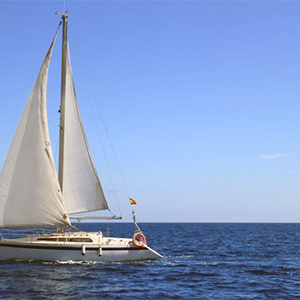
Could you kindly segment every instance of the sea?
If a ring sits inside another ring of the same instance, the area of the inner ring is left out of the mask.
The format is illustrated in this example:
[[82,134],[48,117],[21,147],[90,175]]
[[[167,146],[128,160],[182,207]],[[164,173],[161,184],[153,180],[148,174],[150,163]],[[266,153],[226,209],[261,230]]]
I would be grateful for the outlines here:
[[[140,227],[147,238],[147,244],[165,257],[155,261],[116,263],[78,262],[71,261],[63,262],[14,261],[0,261],[0,299],[141,299],[300,299],[300,224],[208,223],[141,223]],[[88,231],[103,231],[104,235],[120,237],[131,237],[134,229],[133,224],[125,223],[82,223],[77,225],[80,229]],[[2,229],[1,234],[7,238],[14,232]]]

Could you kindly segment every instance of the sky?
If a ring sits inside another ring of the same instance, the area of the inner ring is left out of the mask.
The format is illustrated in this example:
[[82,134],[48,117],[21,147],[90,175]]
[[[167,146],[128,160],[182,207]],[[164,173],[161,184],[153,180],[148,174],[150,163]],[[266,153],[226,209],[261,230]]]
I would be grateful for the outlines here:
[[[138,222],[300,222],[300,1],[121,1],[68,1],[64,4],[69,12],[69,42],[75,86],[87,136],[104,191],[113,212],[118,214],[120,208],[124,221],[132,220],[128,195],[137,201],[135,208]],[[1,37],[0,74],[1,87],[0,92],[0,162],[2,166],[21,115],[44,57],[49,47],[59,22],[59,17],[54,12],[63,10],[63,1],[0,1],[0,33]],[[52,147],[57,162],[58,156],[58,111],[60,92],[61,32],[57,40],[50,65],[48,85],[48,117]]]

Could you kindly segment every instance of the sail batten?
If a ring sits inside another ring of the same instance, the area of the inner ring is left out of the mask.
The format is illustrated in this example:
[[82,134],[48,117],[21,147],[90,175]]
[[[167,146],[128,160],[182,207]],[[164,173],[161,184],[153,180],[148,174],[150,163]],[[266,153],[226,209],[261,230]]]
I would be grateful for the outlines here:
[[63,199],[58,181],[50,141],[48,127],[46,107],[46,93],[48,69],[53,47],[57,35],[57,31],[55,36],[43,63],[24,111],[4,164],[0,177],[0,227],[26,227],[45,226],[66,225],[70,224],[63,203]]

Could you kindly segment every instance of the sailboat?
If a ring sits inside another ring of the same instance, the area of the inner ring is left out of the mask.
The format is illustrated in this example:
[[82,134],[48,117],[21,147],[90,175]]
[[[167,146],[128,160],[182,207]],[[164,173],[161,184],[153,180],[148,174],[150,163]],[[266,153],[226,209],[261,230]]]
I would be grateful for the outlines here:
[[[156,259],[162,256],[147,245],[145,237],[136,223],[134,214],[135,231],[132,238],[125,238],[105,237],[101,231],[97,232],[69,231],[65,229],[72,226],[70,220],[72,215],[81,213],[108,209],[108,205],[91,155],[81,118],[73,80],[67,34],[68,14],[63,12],[62,18],[46,56],[43,62],[7,155],[0,177],[0,228],[56,227],[53,232],[33,235],[20,238],[0,239],[0,259],[15,259],[53,261],[101,261],[112,262],[146,260]],[[48,128],[46,105],[46,92],[48,68],[54,45],[61,23],[63,28],[62,43],[61,101],[60,108],[60,143],[58,176],[52,152]]]

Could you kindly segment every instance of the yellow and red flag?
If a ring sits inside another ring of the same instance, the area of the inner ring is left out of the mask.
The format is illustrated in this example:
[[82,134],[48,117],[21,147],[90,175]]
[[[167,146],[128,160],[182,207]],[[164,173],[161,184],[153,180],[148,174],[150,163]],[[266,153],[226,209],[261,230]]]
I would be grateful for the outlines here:
[[132,205],[136,205],[137,204],[135,200],[131,198],[129,198],[131,206]]

